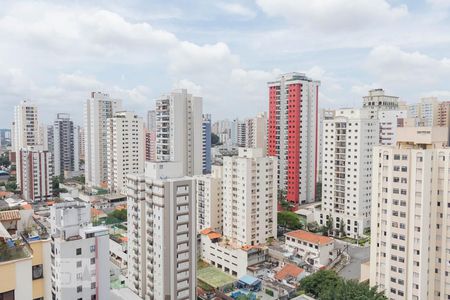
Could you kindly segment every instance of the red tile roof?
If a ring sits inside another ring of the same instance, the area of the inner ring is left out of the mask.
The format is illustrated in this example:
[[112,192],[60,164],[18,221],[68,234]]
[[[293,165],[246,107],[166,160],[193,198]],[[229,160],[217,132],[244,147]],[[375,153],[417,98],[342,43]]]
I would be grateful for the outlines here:
[[285,279],[290,276],[297,278],[303,271],[305,270],[293,264],[290,264],[288,263],[278,272],[274,275],[275,279],[280,280],[280,281]]
[[294,237],[295,238],[304,241],[319,245],[323,245],[328,244],[334,241],[332,238],[325,236],[319,235],[314,233],[301,230],[295,230],[297,231],[293,231],[286,233],[286,236]]

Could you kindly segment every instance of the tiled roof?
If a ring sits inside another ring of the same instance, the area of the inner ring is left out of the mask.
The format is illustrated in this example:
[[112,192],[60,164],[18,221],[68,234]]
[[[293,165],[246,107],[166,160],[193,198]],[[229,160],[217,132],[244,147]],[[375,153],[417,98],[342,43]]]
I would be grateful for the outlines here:
[[5,221],[20,220],[21,218],[18,210],[8,210],[6,211],[0,211],[0,221]]
[[287,236],[293,237],[300,240],[309,242],[314,244],[323,245],[333,242],[333,239],[329,237],[320,235],[314,233],[301,230],[295,230],[297,231],[293,231],[286,233],[286,237]]
[[293,264],[290,264],[288,263],[278,272],[275,275],[275,279],[279,280],[283,280],[290,276],[297,278],[303,271],[305,270]]

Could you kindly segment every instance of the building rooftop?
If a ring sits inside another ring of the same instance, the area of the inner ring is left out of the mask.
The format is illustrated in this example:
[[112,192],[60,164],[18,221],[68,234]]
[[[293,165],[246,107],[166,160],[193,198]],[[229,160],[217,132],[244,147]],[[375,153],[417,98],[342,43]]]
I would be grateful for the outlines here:
[[295,230],[297,231],[292,231],[285,234],[287,236],[293,237],[297,239],[319,245],[325,245],[334,242],[332,238],[325,236],[320,235],[302,230]]
[[293,264],[288,263],[278,272],[274,275],[275,279],[280,280],[284,280],[290,277],[297,277],[305,270]]

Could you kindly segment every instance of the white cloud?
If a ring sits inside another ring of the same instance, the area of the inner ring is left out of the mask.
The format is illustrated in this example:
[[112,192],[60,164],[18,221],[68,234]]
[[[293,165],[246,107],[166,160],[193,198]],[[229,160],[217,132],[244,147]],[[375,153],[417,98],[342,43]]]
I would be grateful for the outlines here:
[[411,52],[404,51],[397,47],[391,46],[380,46],[372,49],[367,60],[367,66],[370,72],[377,76],[381,82],[387,82],[400,84],[402,83],[411,84],[420,82],[420,84],[427,83],[437,83],[443,80],[446,76],[450,76],[450,58],[435,59],[417,51]]
[[251,19],[252,18],[256,17],[256,12],[247,7],[235,2],[220,2],[216,4],[218,7],[227,13]]
[[445,8],[450,7],[450,0],[427,0],[427,2],[433,6],[435,8]]
[[256,0],[256,2],[267,15],[274,17],[281,17],[287,19],[289,22],[307,27],[311,29],[319,29],[336,32],[338,30],[356,30],[375,25],[380,26],[387,23],[408,15],[408,10],[406,5],[392,6],[385,0],[331,0],[321,1],[299,0]]

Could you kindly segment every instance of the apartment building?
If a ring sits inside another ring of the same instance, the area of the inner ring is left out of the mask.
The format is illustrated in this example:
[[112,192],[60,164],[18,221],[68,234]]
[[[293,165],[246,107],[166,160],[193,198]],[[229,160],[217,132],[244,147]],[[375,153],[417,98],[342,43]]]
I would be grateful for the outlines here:
[[79,201],[71,201],[54,204],[50,209],[51,238],[51,262],[52,290],[52,299],[60,300],[67,299],[77,299],[88,300],[97,299],[101,300],[106,299],[110,299],[109,248],[109,237],[108,228],[100,226],[95,227],[91,226],[90,205],[87,203]]
[[85,146],[86,148],[85,141],[85,132],[84,128],[80,126],[76,126],[75,129],[78,133],[78,147],[79,159],[84,161],[85,159]]
[[203,174],[207,174],[211,173],[211,115],[209,114],[203,114],[202,131],[202,164]]
[[107,143],[107,133],[108,129],[107,124],[107,119],[112,117],[115,113],[120,110],[121,100],[113,99],[108,95],[100,92],[92,92],[89,99],[87,99],[84,108],[85,151],[85,178],[87,186],[94,187],[107,186],[108,174]]
[[159,161],[178,161],[182,163],[183,174],[190,176],[202,174],[202,137],[203,133],[202,128],[202,98],[193,96],[185,89],[175,91],[156,100],[156,159]]
[[79,172],[79,142],[78,131],[71,119],[69,114],[62,113],[58,113],[57,118],[54,122],[53,129],[53,160],[54,176],[64,176],[65,172],[69,175],[73,172]]
[[197,231],[199,232],[208,228],[222,233],[223,227],[223,197],[222,190],[223,168],[220,166],[212,166],[212,174],[207,174],[200,176],[195,176],[196,182],[196,187],[197,195],[196,193],[197,205]]
[[315,270],[319,270],[332,262],[336,257],[334,250],[334,239],[330,237],[324,236],[310,232],[301,230],[295,230],[297,231],[292,231],[285,234],[285,246],[288,251],[294,255],[299,257]]
[[384,111],[397,110],[399,109],[399,97],[386,95],[384,89],[373,89],[369,91],[368,95],[363,97],[363,109],[368,110],[369,116],[371,118],[377,118],[380,111]]
[[0,253],[0,272],[1,276],[0,285],[0,299],[15,299],[19,300],[38,299],[51,299],[51,273],[50,236],[44,226],[37,221],[33,216],[33,212],[29,205],[25,205],[19,210],[5,210],[0,212],[0,246],[2,250]]
[[264,243],[270,238],[276,237],[277,220],[276,216],[277,194],[277,188],[275,179],[277,172],[276,158],[264,156],[262,149],[258,149],[240,148],[238,156],[228,157],[224,157],[223,164],[223,235],[241,245],[256,245]]
[[378,113],[378,117],[380,130],[379,143],[381,145],[396,145],[396,138],[397,128],[405,126],[405,122],[407,118],[407,110],[380,110]]
[[51,164],[51,155],[49,151],[43,150],[43,146],[28,146],[28,147],[20,149],[16,158],[17,160],[17,183],[22,195],[25,200],[34,202],[37,201],[45,201],[50,199],[53,197],[52,193]]
[[446,127],[450,127],[450,101],[446,101],[439,103],[438,107],[437,118],[437,126]]
[[144,170],[144,159],[145,155],[144,150],[144,124],[142,119],[132,112],[123,111],[115,113],[112,117],[107,119],[107,149],[108,171],[108,187],[111,192],[126,194],[127,190],[126,185],[126,176],[129,174],[141,174]]
[[149,130],[145,128],[144,130],[145,134],[145,160],[151,161],[156,160],[156,132],[152,131]]
[[19,105],[15,106],[14,115],[14,120],[12,130],[12,148],[14,152],[18,153],[20,149],[29,146],[34,146],[39,144],[39,136],[40,132],[39,125],[38,110],[37,106],[33,103],[29,101],[22,101]]
[[247,148],[260,148],[264,150],[264,153],[266,153],[267,147],[267,125],[268,119],[266,111],[258,114],[254,117],[246,120],[246,143],[244,146]]
[[128,287],[142,298],[159,300],[172,299],[196,299],[196,264],[197,260],[196,249],[196,213],[195,205],[196,187],[195,180],[191,177],[185,177],[181,162],[146,162],[144,174],[128,176],[128,195],[127,199],[128,217]]
[[335,110],[329,109],[320,109],[318,114],[319,118],[318,127],[319,136],[318,151],[318,157],[319,157],[318,161],[317,182],[321,183],[322,181],[322,163],[323,143],[323,134],[322,136],[323,128],[323,124],[324,120],[326,120],[334,118],[335,112]]
[[364,233],[364,229],[370,226],[372,159],[372,148],[378,145],[379,139],[379,124],[377,119],[372,119],[368,110],[362,109],[342,109],[336,110],[334,119],[324,120],[323,129],[323,150],[322,163],[323,169],[322,180],[322,208],[316,212],[316,218],[320,225],[325,225],[331,217],[336,234],[347,235],[355,238],[359,237]]
[[426,127],[437,126],[439,121],[438,114],[440,103],[436,97],[427,97],[420,99],[420,103],[413,104],[408,106],[408,118],[415,118],[415,126],[422,126]]
[[268,141],[268,155],[278,157],[278,184],[280,188],[286,191],[286,199],[293,204],[292,210],[297,210],[299,204],[315,201],[318,160],[318,109],[319,81],[314,80],[301,73],[289,73],[280,76],[278,80],[268,83],[269,91]]
[[449,258],[449,250],[450,228],[448,223],[450,204],[449,194],[450,150],[446,146],[448,142],[448,127],[407,127],[398,129],[396,146],[381,146],[374,149],[371,235],[370,270],[370,286],[377,286],[379,290],[383,291],[388,299],[450,299]]

